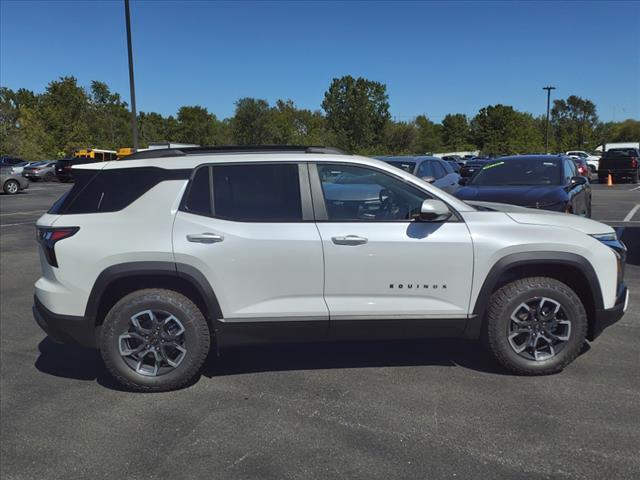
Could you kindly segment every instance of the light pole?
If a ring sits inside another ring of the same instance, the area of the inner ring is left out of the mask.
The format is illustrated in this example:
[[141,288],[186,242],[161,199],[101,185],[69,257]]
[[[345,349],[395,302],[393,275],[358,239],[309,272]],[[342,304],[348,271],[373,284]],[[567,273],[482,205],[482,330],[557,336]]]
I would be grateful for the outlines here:
[[553,86],[547,86],[542,89],[547,91],[547,108],[546,115],[545,138],[545,153],[549,153],[549,133],[550,111],[550,100],[551,90],[555,90],[557,88]]
[[135,94],[134,76],[132,47],[131,36],[130,15],[129,0],[124,0],[126,27],[127,40],[128,56],[129,76],[131,105],[131,121],[134,151],[138,151],[138,141],[137,118]]

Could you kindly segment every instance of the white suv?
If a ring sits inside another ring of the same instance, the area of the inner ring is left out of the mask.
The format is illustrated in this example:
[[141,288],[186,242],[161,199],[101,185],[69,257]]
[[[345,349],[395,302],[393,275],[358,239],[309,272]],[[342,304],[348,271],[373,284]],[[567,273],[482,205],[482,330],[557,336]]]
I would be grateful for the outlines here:
[[74,166],[75,186],[37,221],[43,275],[35,284],[34,318],[54,340],[99,348],[108,370],[126,387],[143,391],[173,390],[190,382],[198,373],[212,345],[225,346],[239,339],[298,338],[302,339],[449,336],[482,339],[493,356],[511,372],[528,375],[559,372],[579,354],[585,338],[592,339],[623,315],[629,297],[623,278],[626,249],[609,226],[581,217],[499,204],[463,202],[420,179],[383,162],[322,147],[204,148],[141,152],[126,160]]

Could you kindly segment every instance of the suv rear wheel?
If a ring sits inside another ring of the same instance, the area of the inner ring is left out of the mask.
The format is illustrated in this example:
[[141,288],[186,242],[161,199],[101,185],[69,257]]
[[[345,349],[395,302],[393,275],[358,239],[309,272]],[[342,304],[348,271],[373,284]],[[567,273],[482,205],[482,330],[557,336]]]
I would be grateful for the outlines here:
[[492,294],[485,322],[484,338],[487,349],[500,364],[512,372],[523,375],[542,375],[555,373],[560,371],[577,357],[585,340],[587,331],[587,318],[585,310],[579,298],[573,290],[560,281],[545,277],[530,277],[511,282]]
[[184,386],[194,379],[208,355],[210,344],[210,334],[208,325],[202,313],[193,302],[186,297],[174,291],[162,289],[146,289],[134,292],[126,296],[114,305],[105,318],[100,339],[100,351],[107,368],[117,381],[129,389],[137,391],[164,391],[176,389]]

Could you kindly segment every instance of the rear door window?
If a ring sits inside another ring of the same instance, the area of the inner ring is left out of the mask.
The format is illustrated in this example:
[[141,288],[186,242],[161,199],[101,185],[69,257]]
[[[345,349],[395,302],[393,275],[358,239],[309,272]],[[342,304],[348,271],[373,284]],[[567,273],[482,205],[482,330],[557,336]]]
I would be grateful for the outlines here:
[[302,221],[302,210],[300,190],[300,183],[297,164],[239,164],[235,165],[212,165],[214,209],[213,215],[217,218],[234,221],[255,222],[279,222]]

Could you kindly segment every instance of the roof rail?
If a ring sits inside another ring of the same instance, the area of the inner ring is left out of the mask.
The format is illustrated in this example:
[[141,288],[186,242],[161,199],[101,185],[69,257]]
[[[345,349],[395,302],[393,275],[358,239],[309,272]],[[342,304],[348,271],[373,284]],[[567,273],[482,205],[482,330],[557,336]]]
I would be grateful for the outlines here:
[[347,153],[335,147],[292,145],[251,145],[247,146],[211,146],[191,147],[145,150],[137,152],[124,158],[123,160],[130,160],[151,158],[170,157],[204,154],[232,154],[255,153],[295,153],[318,154],[337,154],[344,155]]

